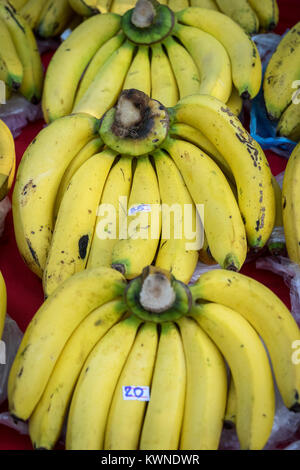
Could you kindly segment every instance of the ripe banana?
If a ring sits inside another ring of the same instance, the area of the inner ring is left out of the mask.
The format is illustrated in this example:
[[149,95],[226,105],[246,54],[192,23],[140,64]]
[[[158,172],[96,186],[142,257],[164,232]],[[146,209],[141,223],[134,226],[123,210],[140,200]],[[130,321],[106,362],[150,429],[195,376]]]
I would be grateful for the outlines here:
[[69,0],[69,3],[74,11],[78,14],[84,17],[88,17],[90,16],[98,13],[98,9],[96,9],[95,4],[95,0]]
[[272,174],[272,182],[274,190],[276,205],[276,215],[275,220],[274,229],[267,243],[268,249],[272,255],[278,256],[279,255],[286,255],[286,246],[284,238],[283,220],[282,199],[282,191],[280,186],[276,178]]
[[133,8],[134,8],[135,4],[136,4],[136,0],[113,0],[111,6],[110,10],[112,13],[116,13],[120,15],[122,15],[127,11]]
[[151,98],[158,101],[162,103],[167,107],[173,107],[177,102],[179,97],[177,85],[173,71],[169,60],[166,54],[163,49],[161,44],[157,43],[159,44],[154,44],[151,48],[152,53],[151,64],[151,82],[152,86],[151,93]]
[[7,306],[7,294],[5,282],[2,274],[0,270],[0,340],[1,340],[3,332],[5,321]]
[[[196,267],[198,259],[198,251],[201,247],[202,236],[201,224],[195,205],[189,193],[186,185],[178,169],[173,161],[165,152],[158,150],[154,155],[155,165],[158,179],[161,198],[162,210],[162,232],[160,244],[155,263],[155,265],[163,269],[171,272],[178,280],[187,284],[190,280]],[[170,214],[174,208],[174,214]]]
[[187,25],[197,27],[215,37],[225,48],[230,58],[232,70],[232,80],[240,95],[245,99],[249,98],[253,99],[258,93],[260,89],[262,80],[262,66],[259,53],[255,44],[239,25],[234,22],[231,18],[219,12],[213,10],[191,7],[175,14],[179,22]]
[[216,10],[214,11],[219,11],[219,9],[217,5],[215,0],[190,0],[190,6],[193,7],[198,7],[202,8]]
[[5,123],[0,118],[0,202],[6,196],[12,184],[15,172],[16,161],[15,146],[13,137],[9,129]]
[[60,117],[71,113],[76,92],[80,79],[86,67],[99,48],[108,40],[116,34],[120,27],[120,17],[113,14],[104,14],[92,17],[80,24],[60,46],[56,51],[48,67],[45,79],[42,103],[44,116],[46,122],[50,122]]
[[232,77],[230,59],[226,50],[222,44],[211,35],[197,28],[190,26],[189,27],[178,24],[175,29],[174,34],[183,44],[191,55],[197,66],[201,77],[200,87],[198,93],[211,95],[226,103],[231,95],[232,87]]
[[113,248],[112,257],[112,266],[124,273],[126,279],[131,279],[139,275],[142,271],[144,267],[150,265],[153,261],[158,247],[161,230],[160,194],[156,175],[148,156],[138,157],[128,204],[128,230],[123,239],[117,241]]
[[255,12],[251,7],[247,0],[216,0],[217,5],[222,12],[231,18],[242,27],[247,34],[252,35],[257,33],[259,29],[259,21],[257,16]]
[[[235,179],[238,195],[238,202],[245,225],[249,246],[256,249],[264,246],[272,232],[275,220],[275,197],[272,182],[272,175],[264,152],[244,128],[238,118],[221,102],[210,96],[193,95],[180,101],[173,111],[175,121],[183,122],[200,130],[215,146],[227,161],[230,166]],[[208,240],[211,248],[212,248],[209,238]]]
[[290,104],[282,114],[277,126],[277,134],[288,138],[296,142],[300,142],[300,103],[295,102]]
[[198,69],[193,59],[186,49],[176,41],[170,36],[163,43],[166,48],[169,60],[171,64],[176,80],[178,88],[180,99],[191,94],[198,93],[200,89],[201,81]]
[[[32,319],[25,333],[10,371],[8,385],[8,396],[10,413],[20,419],[26,420],[30,417],[41,397],[61,352],[73,332],[87,316],[93,310],[123,294],[125,285],[123,276],[116,271],[106,268],[97,268],[93,270],[85,270],[70,277],[66,282],[59,286],[55,293],[46,300]],[[76,308],[74,308],[74,299],[76,299]]]
[[232,375],[230,373],[230,383],[229,383],[227,399],[225,415],[224,420],[224,427],[227,429],[231,429],[235,427],[236,419],[236,411],[237,403],[236,390],[233,379]]
[[213,270],[202,275],[191,289],[193,297],[212,302],[216,302],[236,311],[246,319],[256,330],[264,342],[269,353],[279,391],[287,408],[299,411],[300,407],[300,367],[292,362],[293,343],[300,338],[299,329],[290,312],[276,295],[266,287],[253,279],[238,273],[233,273],[223,270]]
[[[123,155],[118,162],[113,167],[109,173],[107,179],[103,192],[100,205],[101,210],[98,214],[96,221],[95,228],[87,265],[87,269],[102,266],[111,266],[112,260],[112,251],[120,236],[119,230],[121,226],[119,222],[123,220],[124,216],[127,217],[127,208],[123,206],[125,201],[127,205],[131,187],[132,175],[132,159]],[[112,212],[106,213],[113,208]],[[105,234],[108,238],[104,238]]]
[[17,10],[18,10],[23,7],[28,0],[9,0],[9,2],[14,9]]
[[139,90],[150,96],[151,92],[151,69],[149,55],[149,48],[146,46],[139,46],[136,54],[128,71],[123,87],[124,90],[134,88]]
[[207,335],[194,320],[182,317],[178,322],[183,342],[187,372],[187,384],[183,425],[181,433],[180,450],[218,450],[225,411],[227,392],[227,375],[226,366],[223,358],[216,346]]
[[243,107],[243,101],[235,87],[232,87],[232,92],[230,97],[226,104],[229,108],[235,115],[239,117]]
[[247,252],[247,246],[245,229],[237,203],[229,185],[225,177],[215,162],[195,146],[185,141],[169,139],[162,145],[170,154],[181,173],[192,197],[195,204],[204,205],[204,221],[202,221],[212,255],[223,268],[228,269],[239,270],[242,266],[245,260]]
[[48,4],[47,0],[28,0],[18,11],[22,17],[26,20],[32,30],[34,30],[36,27],[40,18],[43,9],[46,4],[48,5]]
[[185,8],[189,7],[189,0],[168,0],[168,5],[171,10],[175,12],[179,11]]
[[241,450],[258,450],[263,449],[270,435],[273,424],[275,409],[275,398],[272,374],[267,354],[258,335],[248,322],[236,311],[217,303],[205,303],[192,306],[192,315],[220,350],[229,366],[235,383],[237,400],[236,421],[236,429],[240,444]]
[[4,20],[0,19],[0,44],[5,44],[5,47],[2,47],[0,52],[1,66],[2,71],[1,74],[1,79],[11,88],[15,90],[19,89],[22,83],[23,77],[23,66],[20,60],[14,44],[13,39],[9,30]]
[[119,321],[126,310],[126,304],[120,299],[116,299],[102,305],[91,312],[79,325],[66,343],[58,359],[40,400],[29,420],[29,433],[34,449],[53,449],[61,434],[70,401],[79,375],[83,365],[86,359],[94,347],[113,325]]
[[300,264],[300,221],[299,200],[299,186],[300,164],[300,144],[298,144],[290,156],[285,170],[283,182],[282,195],[283,223],[287,249],[289,257],[295,263]]
[[88,257],[95,226],[96,218],[101,196],[106,179],[110,169],[114,161],[116,154],[113,150],[107,149],[95,155],[88,160],[80,167],[72,178],[63,197],[58,214],[45,267],[43,278],[43,288],[46,296],[50,295],[56,290],[59,285],[75,273],[85,269]]
[[68,0],[48,0],[44,6],[40,16],[37,28],[37,32],[41,37],[46,38],[56,36],[63,32],[71,18],[73,14],[73,11],[70,5]]
[[67,425],[66,450],[102,450],[104,446],[104,438],[107,419],[113,395],[120,375],[135,340],[136,334],[141,321],[134,316],[131,316],[116,325],[100,340],[86,360],[79,378],[72,398]]
[[117,384],[113,397],[109,412],[105,433],[105,439],[104,450],[138,450],[140,437],[147,402],[139,400],[124,400],[123,393],[123,388],[128,386],[147,387],[151,387],[152,376],[156,358],[158,339],[157,325],[153,323],[146,323],[141,326]]
[[266,69],[263,85],[266,108],[270,119],[278,120],[282,114],[292,101],[293,91],[293,83],[300,79],[300,72],[299,67],[294,65],[300,63],[300,20],[294,27],[290,29],[282,39],[270,60]]
[[106,111],[114,105],[120,92],[121,92],[125,78],[129,68],[135,48],[135,46],[128,41],[127,41],[110,56],[100,69],[90,86],[80,100],[75,105],[72,112],[75,113],[88,113],[96,117],[101,118]]
[[185,360],[182,342],[180,335],[174,323],[164,322],[161,326],[161,330],[151,389],[150,401],[146,411],[140,442],[140,450],[177,450],[179,443],[184,411],[186,387],[186,369]]
[[217,264],[216,260],[212,257],[210,249],[207,241],[207,237],[205,236],[204,236],[204,241],[202,249],[199,252],[199,261],[207,265],[215,265]]
[[94,118],[88,115],[79,114],[63,117],[42,130],[37,137],[31,143],[25,152],[19,167],[12,201],[15,232],[17,242],[21,255],[31,270],[41,277],[45,266],[53,230],[53,210],[58,189],[64,173],[71,161],[76,155],[96,134],[99,128],[99,122]]
[[259,0],[248,0],[248,2],[253,10],[254,10],[259,20],[260,28],[261,30],[266,32],[275,29],[278,23],[279,19],[279,10],[277,0],[265,0],[262,2]]

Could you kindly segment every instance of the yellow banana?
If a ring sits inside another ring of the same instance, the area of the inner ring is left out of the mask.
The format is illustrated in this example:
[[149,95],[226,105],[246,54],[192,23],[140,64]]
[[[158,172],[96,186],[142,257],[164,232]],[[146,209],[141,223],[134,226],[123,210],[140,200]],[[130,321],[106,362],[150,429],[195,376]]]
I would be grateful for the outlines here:
[[185,8],[189,7],[189,0],[168,0],[168,5],[171,10],[175,12],[179,11]]
[[160,197],[157,178],[154,170],[148,156],[138,157],[128,204],[128,232],[114,245],[112,255],[112,266],[122,271],[127,279],[131,279],[141,274],[144,267],[149,265],[153,262],[159,243],[161,228]]
[[257,16],[255,12],[251,7],[247,0],[216,0],[217,5],[222,12],[231,18],[243,28],[245,32],[251,35],[256,34],[259,29],[259,21]]
[[228,389],[228,393],[224,421],[224,427],[227,429],[231,429],[235,427],[236,421],[236,415],[237,401],[236,390],[232,376],[231,374],[230,377],[230,381]]
[[198,93],[200,89],[201,83],[199,72],[195,63],[193,59],[186,49],[176,41],[170,36],[163,43],[167,50],[167,52],[175,77],[177,83],[180,99],[191,94]]
[[[159,248],[155,262],[155,265],[172,273],[178,280],[187,284],[190,280],[196,267],[198,259],[198,251],[201,247],[202,235],[201,223],[198,219],[196,208],[185,183],[180,173],[172,159],[164,151],[157,151],[154,155],[155,165],[158,179],[161,198],[162,210],[162,234]],[[170,213],[174,210],[173,214]]]
[[186,387],[186,368],[183,347],[181,338],[176,326],[172,323],[164,322],[161,326],[161,332],[159,341],[156,361],[153,376],[150,399],[146,412],[140,442],[140,450],[177,450],[179,445],[180,436],[183,418]]
[[29,25],[31,29],[35,29],[37,25],[43,9],[47,2],[47,4],[48,4],[47,0],[29,0],[18,10],[21,16],[26,20]]
[[149,46],[139,46],[136,55],[133,60],[131,64],[124,82],[123,89],[130,89],[134,88],[139,90],[150,96],[151,92],[151,72],[149,54]]
[[298,101],[294,102],[296,103],[291,103],[282,114],[277,126],[277,134],[288,138],[296,142],[300,142],[300,107]]
[[274,190],[276,205],[276,215],[275,220],[274,229],[267,243],[268,249],[272,255],[285,255],[286,251],[286,246],[284,237],[283,220],[282,197],[282,191],[280,186],[276,178],[272,174],[272,182]]
[[0,118],[0,202],[7,194],[11,186],[14,176],[15,172],[16,160],[15,145],[13,137],[9,129],[5,123]]
[[226,103],[231,95],[232,87],[232,79],[230,58],[224,46],[212,35],[202,31],[198,28],[178,24],[174,33],[181,41],[193,58],[198,68],[201,79],[199,90],[199,94],[208,94],[217,98]]
[[60,207],[54,230],[43,276],[43,286],[45,295],[49,296],[56,290],[59,285],[75,273],[85,269],[93,236],[97,214],[102,192],[107,176],[115,158],[116,154],[113,150],[107,149],[95,155],[85,162],[77,171],[72,178],[64,195]]
[[9,2],[14,9],[18,11],[21,8],[25,5],[28,0],[9,0]]
[[248,322],[237,312],[220,304],[212,303],[193,305],[192,315],[220,350],[229,366],[235,383],[237,400],[236,419],[236,429],[240,444],[241,450],[258,450],[263,449],[270,436],[273,424],[275,409],[275,395],[272,374],[267,354],[258,335]]
[[40,36],[44,38],[47,38],[56,36],[63,32],[71,18],[74,13],[70,5],[68,0],[48,0],[43,9],[40,16],[37,27],[37,31]]
[[135,46],[128,41],[127,41],[109,57],[100,69],[86,92],[82,97],[75,105],[73,109],[73,113],[88,113],[96,117],[101,118],[105,112],[109,109],[116,103],[118,96],[122,89],[124,81],[130,65],[134,51]]
[[106,303],[93,311],[80,323],[66,343],[59,357],[41,398],[29,420],[29,433],[34,449],[53,449],[61,434],[64,422],[75,385],[83,365],[87,357],[93,348],[112,326],[118,322],[126,310],[126,306],[122,300],[118,299]]
[[237,116],[239,116],[242,110],[243,106],[243,101],[235,87],[233,87],[232,90],[232,92],[227,102],[227,105],[232,112]]
[[275,197],[272,182],[272,174],[264,152],[244,128],[239,120],[229,109],[226,105],[211,96],[193,95],[180,101],[174,109],[175,121],[186,123],[200,130],[215,146],[227,161],[234,176],[238,193],[238,202],[245,225],[249,246],[255,248],[260,248],[264,246],[272,232],[275,220]]
[[182,431],[180,445],[180,450],[218,450],[225,410],[227,391],[227,375],[225,362],[220,352],[212,341],[194,320],[182,317],[178,322],[183,342],[187,372],[187,385],[185,401],[185,407]]
[[151,82],[152,86],[151,93],[151,98],[160,102],[166,107],[170,107],[174,106],[177,102],[179,98],[177,85],[171,65],[169,60],[160,43],[152,45],[151,49],[152,53],[151,64]]
[[104,446],[104,439],[107,419],[112,399],[119,377],[136,337],[137,330],[141,322],[134,315],[116,325],[100,340],[86,360],[76,386],[73,396],[70,408],[67,425],[66,450],[102,450]]
[[204,221],[202,221],[212,255],[223,268],[227,269],[240,270],[245,260],[247,252],[247,246],[245,229],[237,203],[230,187],[225,177],[214,161],[194,145],[184,141],[167,139],[169,140],[162,145],[170,154],[178,167],[182,175],[192,197],[196,205],[200,204],[204,205]]
[[190,0],[190,6],[193,7],[198,7],[202,8],[216,10],[214,11],[219,11],[219,9],[217,5],[215,0]]
[[130,387],[139,387],[139,393],[141,393],[141,389],[145,387],[150,388],[151,384],[157,349],[158,339],[157,325],[153,323],[147,323],[141,326],[136,338],[116,387],[110,408],[105,433],[105,439],[104,450],[137,450],[139,447],[139,441],[147,402],[142,400],[124,400],[123,388],[130,390],[124,393],[131,394]]
[[69,0],[69,2],[73,10],[78,14],[84,17],[88,17],[90,16],[98,13],[98,11],[95,7],[95,0]]
[[260,27],[262,31],[269,31],[275,29],[278,23],[279,19],[279,8],[276,0],[265,0],[262,2],[259,0],[248,0],[248,2],[253,10],[254,10],[259,20]]
[[1,340],[3,332],[5,321],[7,306],[7,294],[5,282],[2,274],[0,270],[0,340]]
[[277,296],[270,290],[260,283],[244,275],[223,270],[213,270],[202,275],[197,282],[191,289],[196,298],[219,303],[238,312],[254,327],[264,342],[269,353],[278,387],[286,406],[290,409],[299,410],[300,396],[300,367],[295,364],[292,359],[294,342],[299,341],[300,335],[298,326],[289,311]]
[[24,154],[18,170],[12,201],[15,232],[18,247],[24,260],[33,271],[41,277],[45,266],[53,230],[53,213],[57,192],[62,178],[70,162],[76,155],[96,134],[99,128],[99,122],[91,116],[79,114],[63,117],[42,130],[39,134],[31,143]]
[[0,19],[0,44],[5,45],[5,47],[2,47],[0,52],[1,66],[2,70],[1,74],[1,78],[11,89],[17,90],[21,85],[23,78],[23,66],[20,60],[17,52],[10,32],[4,20]]
[[[46,300],[34,316],[26,330],[9,374],[8,391],[9,407],[12,414],[20,419],[27,420],[31,415],[42,395],[53,370],[56,362],[67,341],[82,320],[93,310],[123,294],[125,285],[123,276],[116,271],[108,268],[97,268],[93,270],[85,270],[72,276],[64,283],[59,286],[55,293]],[[74,299],[76,299],[76,307],[74,310]]]
[[105,14],[92,17],[80,24],[60,46],[56,51],[48,67],[45,79],[42,103],[44,116],[46,122],[50,122],[62,116],[69,114],[72,110],[76,91],[81,77],[86,67],[99,48],[108,40],[116,34],[120,27],[120,17],[113,14]]
[[203,9],[191,7],[176,14],[177,18],[179,22],[187,25],[197,27],[215,37],[225,48],[230,58],[232,70],[232,80],[240,95],[244,98],[249,98],[253,99],[258,93],[260,89],[262,81],[262,66],[259,53],[255,44],[239,25],[234,22],[231,18],[219,12],[209,9]]
[[116,13],[120,15],[122,15],[127,11],[130,9],[134,8],[135,4],[136,4],[136,0],[113,0],[111,6],[110,10],[112,13]]
[[210,249],[208,244],[206,235],[204,233],[204,241],[202,249],[199,252],[199,261],[207,265],[215,265],[217,264],[216,260],[212,257]]
[[[123,156],[113,167],[108,175],[101,199],[101,208],[103,208],[104,214],[99,212],[96,221],[94,234],[88,259],[87,268],[93,268],[99,266],[110,266],[112,262],[112,251],[119,237],[119,221],[122,216],[127,216],[126,208],[123,207],[124,199],[127,203],[130,192],[132,177],[132,158]],[[115,209],[108,215],[109,219],[105,218],[106,211],[105,206]],[[108,238],[102,236],[106,234]]]

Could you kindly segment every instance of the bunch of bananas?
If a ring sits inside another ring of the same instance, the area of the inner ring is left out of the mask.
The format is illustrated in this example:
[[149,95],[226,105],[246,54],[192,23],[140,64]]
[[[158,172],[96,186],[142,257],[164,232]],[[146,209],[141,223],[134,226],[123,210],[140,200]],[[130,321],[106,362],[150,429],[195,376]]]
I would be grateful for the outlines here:
[[5,123],[0,119],[0,201],[4,199],[12,186],[14,179],[16,167],[16,163],[15,146],[13,137],[9,129]]
[[[127,283],[121,273],[109,268],[99,267],[76,274],[63,283],[42,305],[27,328],[10,372],[8,387],[9,409],[14,417],[29,421],[30,437],[35,448],[52,449],[61,435],[66,421],[66,449],[98,450],[103,449],[126,450],[214,450],[218,448],[224,420],[230,408],[234,419],[241,449],[262,449],[268,440],[273,424],[275,403],[272,367],[277,385],[287,408],[295,412],[300,411],[300,367],[292,360],[294,346],[299,343],[299,329],[291,314],[275,294],[257,281],[240,274],[217,269],[206,273],[193,285],[189,287],[177,280],[168,272],[156,267],[146,267],[140,276]],[[228,394],[227,365],[231,374],[231,386]]]
[[5,322],[7,306],[7,295],[5,282],[2,274],[0,270],[0,340],[1,340],[3,332]]
[[[50,295],[63,280],[86,267],[114,266],[130,279],[140,274],[144,266],[154,263],[170,271],[182,282],[189,282],[197,263],[198,251],[201,246],[201,221],[204,228],[211,255],[225,269],[240,270],[246,258],[248,249],[258,250],[265,246],[272,232],[275,221],[275,198],[272,175],[263,151],[243,127],[239,120],[224,103],[208,95],[193,95],[182,100],[173,108],[166,108],[137,89],[122,91],[116,107],[110,109],[100,121],[87,114],[74,114],[58,119],[43,129],[26,150],[19,167],[13,195],[13,212],[15,233],[20,253],[30,269],[42,278],[46,295]],[[179,207],[179,218],[168,217],[168,211]]]
[[[206,0],[162,0],[160,3],[167,5],[175,12],[182,10],[190,6],[204,8],[222,12],[231,18],[237,23],[249,34],[254,34],[259,31],[269,31],[275,28],[278,23],[279,17],[279,8],[276,0]],[[134,6],[136,0],[69,0],[71,6],[79,15],[86,16],[90,16],[100,11],[102,13],[112,12],[114,13],[123,14]]]
[[218,11],[196,8],[188,8],[176,14],[166,6],[150,0],[140,0],[133,9],[129,10],[122,16],[113,13],[109,13],[93,16],[79,25],[57,50],[52,59],[47,70],[42,102],[44,117],[47,123],[71,113],[88,113],[99,118],[114,104],[121,90],[133,88],[139,89],[168,107],[174,106],[178,100],[195,93],[208,94],[232,106],[240,112],[243,98],[254,98],[260,89],[262,77],[262,70],[260,57],[254,42],[233,20]]
[[74,19],[76,15],[70,5],[68,0],[9,0],[9,2],[15,9],[27,22],[31,29],[35,31],[41,38],[48,38],[60,35]]
[[29,25],[14,9],[8,1],[1,0],[0,5],[0,42],[1,46],[0,55],[0,80],[6,83],[9,89],[20,92],[27,100],[34,103],[38,103],[41,98],[43,83],[43,68],[35,37]]
[[269,116],[271,120],[278,121],[277,128],[277,132],[280,136],[284,136],[296,142],[300,141],[300,101],[299,97],[300,71],[299,65],[300,61],[300,21],[295,26],[288,31],[279,44],[268,64],[263,83],[266,108]]

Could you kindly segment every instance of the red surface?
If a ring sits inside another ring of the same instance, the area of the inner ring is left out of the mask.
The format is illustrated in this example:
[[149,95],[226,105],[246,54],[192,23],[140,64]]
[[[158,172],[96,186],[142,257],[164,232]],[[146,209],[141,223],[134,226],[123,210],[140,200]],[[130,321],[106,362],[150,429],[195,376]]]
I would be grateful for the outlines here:
[[[43,294],[40,280],[28,270],[18,252],[14,236],[11,212],[6,219],[6,225],[4,234],[0,241],[0,268],[6,281],[8,293],[8,313],[18,324],[20,328],[24,331],[32,317],[43,301]],[[262,282],[271,289],[290,307],[289,291],[280,277],[267,271],[256,270],[254,261],[244,266],[242,272]],[[280,23],[276,31],[281,34],[300,20],[300,0],[278,0],[280,11]],[[4,426],[0,426],[0,450],[23,450],[32,449],[29,438],[18,433]],[[45,124],[42,120],[27,126],[15,141],[18,164],[28,145],[38,133]],[[287,160],[270,152],[266,152],[274,176],[284,170]],[[48,64],[51,54],[46,54],[43,58],[44,66]],[[7,403],[1,407],[0,411],[7,411]]]

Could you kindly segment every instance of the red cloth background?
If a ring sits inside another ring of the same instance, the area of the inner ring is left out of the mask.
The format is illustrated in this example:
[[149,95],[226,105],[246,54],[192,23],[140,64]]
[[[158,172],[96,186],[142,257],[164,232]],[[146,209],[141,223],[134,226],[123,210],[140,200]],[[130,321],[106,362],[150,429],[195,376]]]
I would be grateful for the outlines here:
[[[30,272],[19,255],[14,236],[11,212],[6,219],[6,225],[4,234],[0,241],[0,269],[6,281],[8,294],[8,313],[18,324],[23,332],[29,322],[43,301],[43,293],[40,279]],[[242,272],[262,282],[276,293],[290,309],[290,301],[289,292],[281,277],[264,270],[256,270],[254,261],[243,267]],[[286,29],[291,27],[300,20],[300,0],[278,0],[280,11],[280,22],[276,30],[280,34],[284,33]],[[31,450],[32,446],[28,436],[24,436],[4,426],[0,426],[0,450]],[[41,120],[27,126],[15,141],[18,164],[28,145],[43,127],[45,123]],[[284,171],[287,160],[274,154],[273,152],[267,151],[267,157],[274,175]],[[46,68],[52,54],[43,55],[43,62]],[[0,411],[7,411],[7,402],[0,409]]]

